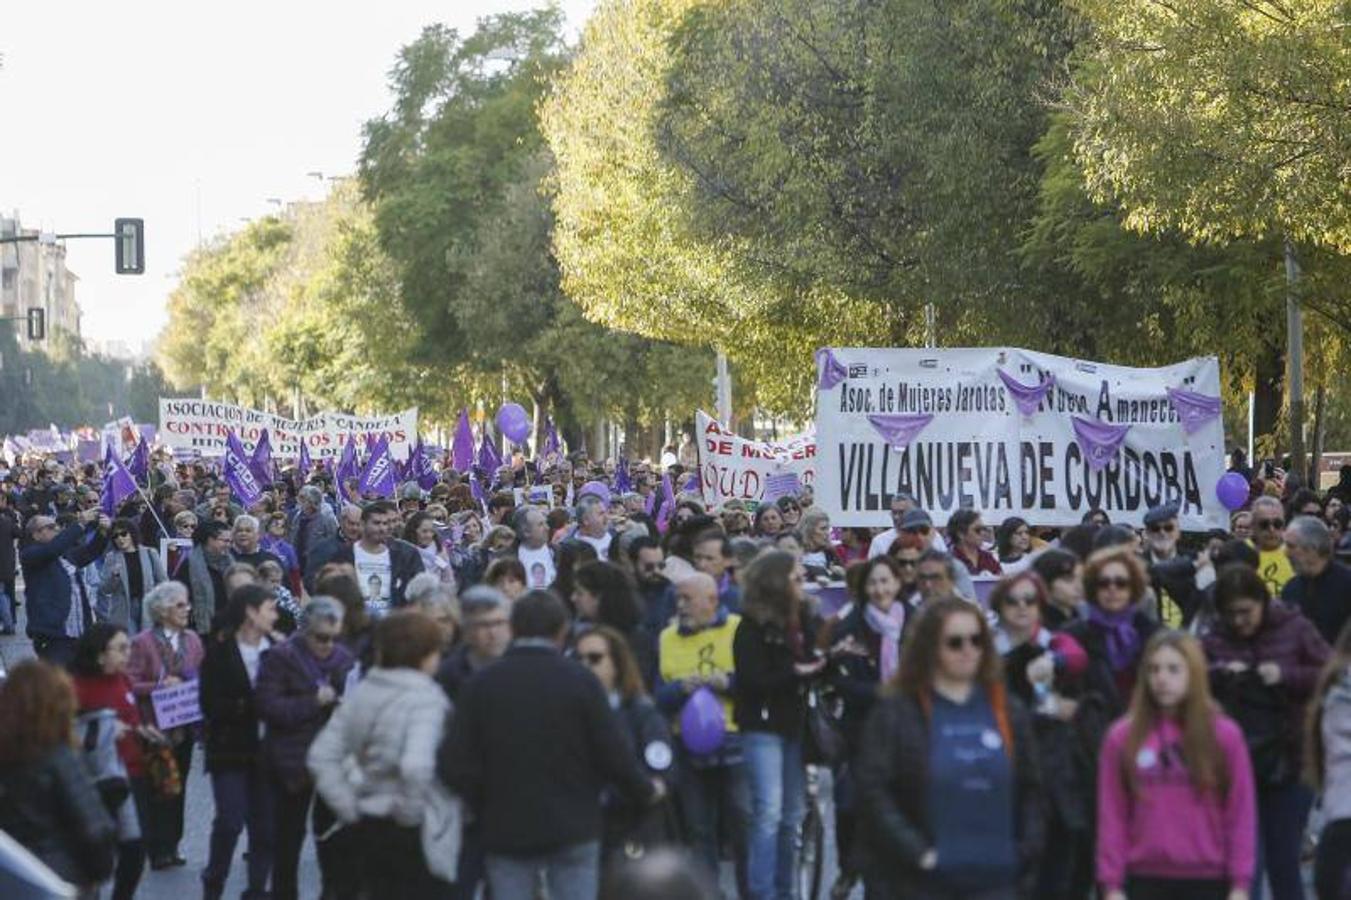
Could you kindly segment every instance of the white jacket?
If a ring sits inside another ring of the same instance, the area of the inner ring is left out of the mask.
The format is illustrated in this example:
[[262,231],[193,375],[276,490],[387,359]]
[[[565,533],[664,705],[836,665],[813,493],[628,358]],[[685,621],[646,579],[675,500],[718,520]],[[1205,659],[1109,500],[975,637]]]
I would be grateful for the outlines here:
[[352,823],[362,817],[389,818],[405,826],[420,826],[435,774],[436,755],[451,707],[442,689],[425,673],[408,668],[390,669],[376,667],[348,693],[311,746],[306,761],[320,795],[343,823]]

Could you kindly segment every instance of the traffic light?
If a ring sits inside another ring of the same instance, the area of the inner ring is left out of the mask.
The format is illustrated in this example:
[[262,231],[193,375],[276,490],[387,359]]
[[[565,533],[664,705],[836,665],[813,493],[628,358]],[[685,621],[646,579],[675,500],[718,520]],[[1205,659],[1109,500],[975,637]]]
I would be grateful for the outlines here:
[[45,309],[38,307],[30,307],[27,314],[27,333],[29,341],[42,341],[45,337],[46,314]]
[[115,270],[117,274],[143,274],[145,270],[144,243],[144,220],[139,218],[116,218],[114,228],[115,254]]

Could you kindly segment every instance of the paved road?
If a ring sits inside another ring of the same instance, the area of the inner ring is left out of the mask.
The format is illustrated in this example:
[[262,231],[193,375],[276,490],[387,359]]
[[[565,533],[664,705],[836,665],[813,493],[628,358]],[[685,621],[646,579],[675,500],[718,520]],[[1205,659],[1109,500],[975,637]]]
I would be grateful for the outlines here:
[[[202,756],[198,748],[187,784],[188,795],[185,820],[185,837],[179,852],[189,860],[185,867],[154,872],[147,867],[136,896],[140,900],[196,900],[201,894],[200,875],[208,856],[210,831],[214,808],[209,779],[202,770]],[[308,899],[318,897],[320,882],[312,838],[307,838],[301,860],[299,876],[300,897]],[[33,655],[31,643],[22,636],[24,629],[23,611],[20,609],[19,636],[0,636],[0,659],[7,667]],[[247,844],[247,836],[241,835],[225,894],[225,898],[237,898],[245,888],[243,853]],[[827,893],[836,875],[833,827],[833,815],[828,807],[825,811],[826,829],[826,864],[823,879],[822,894]],[[725,895],[735,897],[735,883],[730,864],[725,864],[721,879]],[[854,896],[863,895],[860,888]]]

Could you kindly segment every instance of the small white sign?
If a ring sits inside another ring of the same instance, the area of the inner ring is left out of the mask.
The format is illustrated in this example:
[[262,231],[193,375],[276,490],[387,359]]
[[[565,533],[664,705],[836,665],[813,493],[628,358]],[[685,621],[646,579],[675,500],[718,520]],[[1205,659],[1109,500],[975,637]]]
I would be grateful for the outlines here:
[[199,682],[195,679],[175,685],[156,689],[150,693],[156,722],[161,731],[198,722],[203,718],[199,702]]

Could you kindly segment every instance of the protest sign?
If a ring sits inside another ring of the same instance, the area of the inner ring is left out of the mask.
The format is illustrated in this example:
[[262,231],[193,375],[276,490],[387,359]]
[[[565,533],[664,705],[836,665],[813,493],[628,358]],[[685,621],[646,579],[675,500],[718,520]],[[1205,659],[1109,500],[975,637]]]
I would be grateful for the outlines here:
[[157,727],[163,730],[199,722],[203,718],[199,702],[199,683],[196,679],[171,686],[153,689],[150,694]]
[[402,461],[408,458],[417,435],[418,409],[414,407],[395,414],[364,416],[325,412],[299,420],[221,402],[188,398],[159,398],[159,436],[162,443],[173,450],[195,450],[205,457],[221,457],[225,451],[227,431],[237,432],[245,450],[252,453],[264,429],[268,430],[274,456],[284,461],[297,459],[301,442],[305,443],[312,460],[336,459],[348,437],[361,438],[367,435],[386,438],[392,457]]
[[1216,358],[1198,358],[1157,369],[1130,368],[1008,348],[946,349],[849,349],[822,350],[818,355],[817,434],[822,436],[815,503],[839,526],[887,526],[892,496],[907,493],[941,525],[958,508],[974,508],[994,523],[1014,515],[1047,526],[1076,526],[1089,509],[1103,509],[1115,523],[1139,526],[1149,507],[1177,501],[1181,528],[1193,531],[1226,527],[1229,515],[1216,497],[1216,486],[1224,471],[1224,440],[1219,408],[1219,370]]
[[[810,486],[814,483],[817,469],[817,445],[814,435],[807,433],[786,438],[780,441],[753,441],[735,435],[702,410],[696,416],[699,456],[699,474],[704,502],[711,509],[718,508],[728,500],[735,499],[757,503],[765,499],[765,490],[772,476],[795,476],[799,486]],[[774,483],[780,489],[791,481],[779,478]]]

